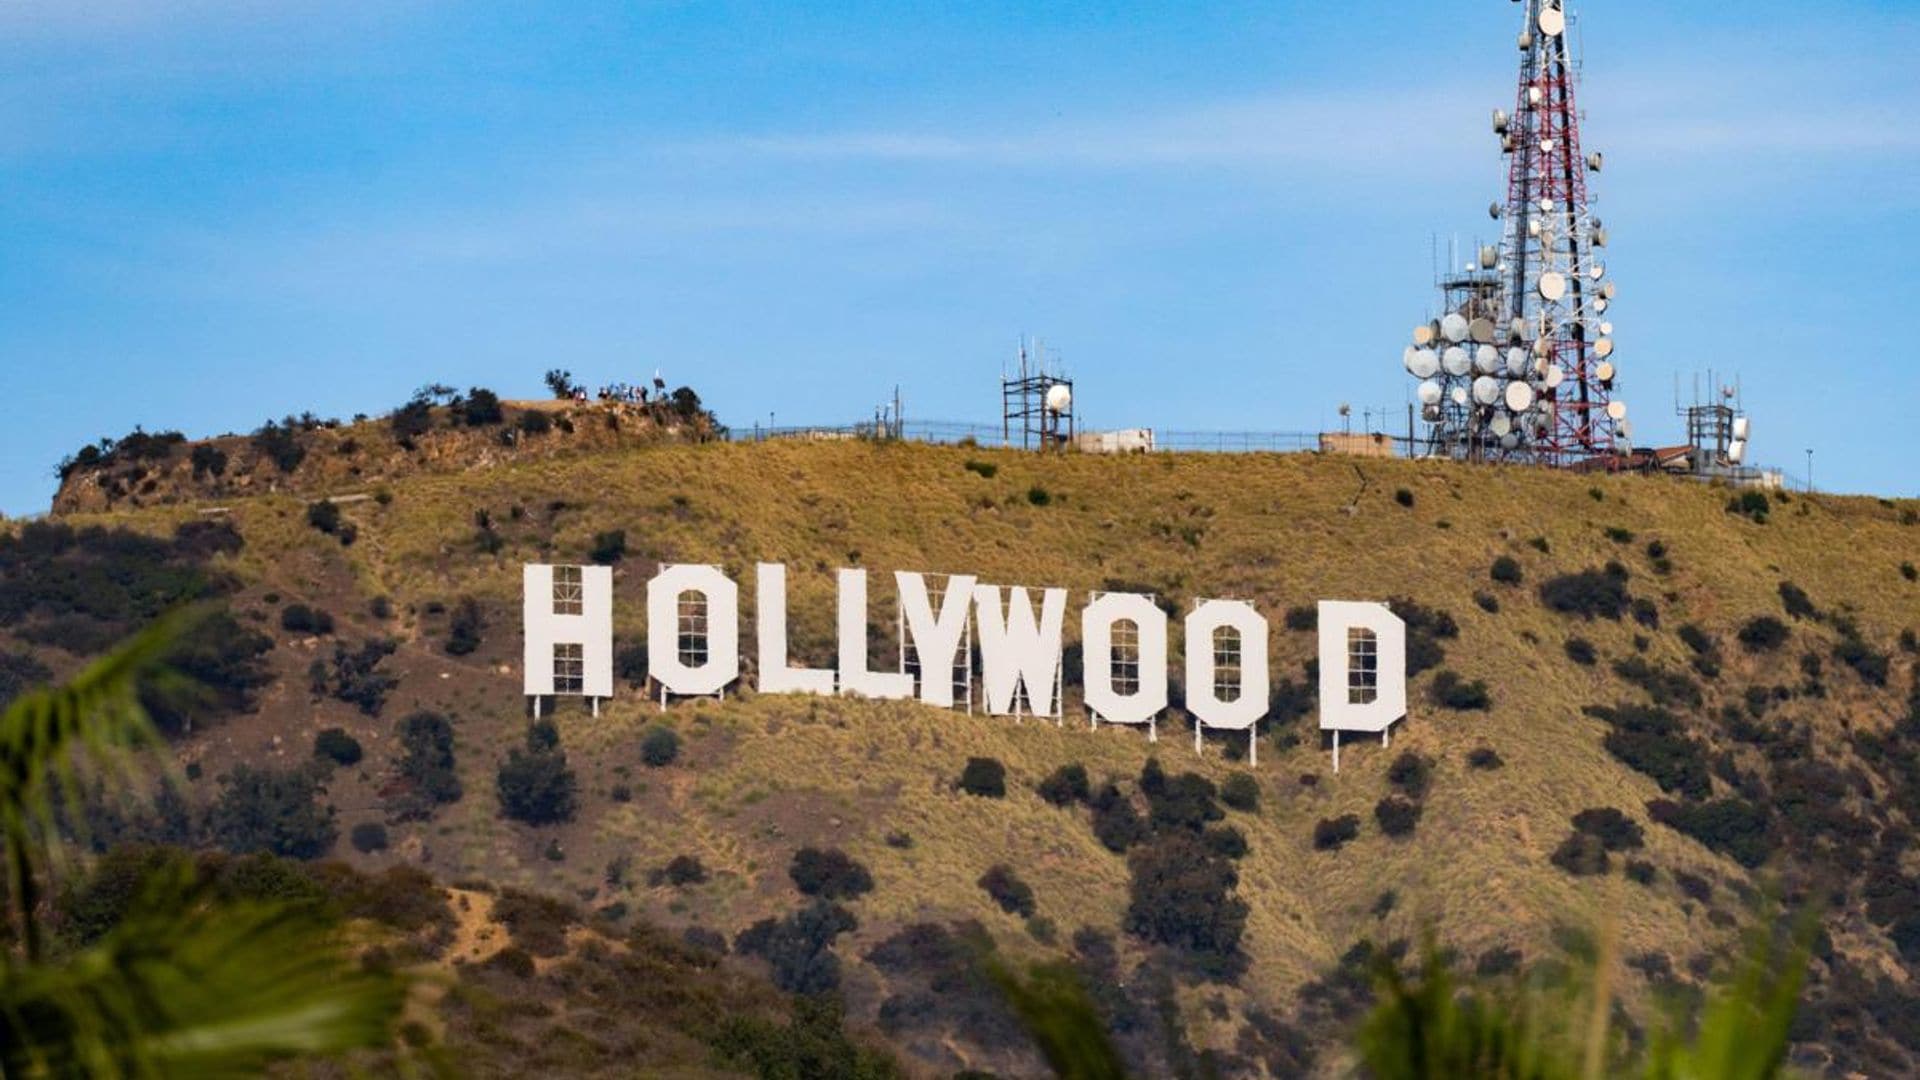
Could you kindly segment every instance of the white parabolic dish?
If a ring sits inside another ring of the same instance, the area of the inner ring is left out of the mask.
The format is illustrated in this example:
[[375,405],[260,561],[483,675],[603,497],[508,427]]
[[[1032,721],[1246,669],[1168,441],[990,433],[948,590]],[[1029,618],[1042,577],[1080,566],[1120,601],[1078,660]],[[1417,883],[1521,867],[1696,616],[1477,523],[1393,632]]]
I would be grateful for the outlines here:
[[1626,420],[1628,408],[1625,402],[1616,400],[1609,403],[1607,407],[1607,415],[1616,422]]
[[1557,36],[1564,32],[1566,28],[1566,20],[1564,12],[1559,8],[1549,6],[1542,10],[1539,19],[1539,26],[1542,33],[1550,37]]
[[1506,413],[1495,414],[1489,423],[1489,427],[1494,435],[1504,437],[1512,431],[1512,423],[1510,418]]
[[1417,399],[1424,405],[1438,405],[1443,395],[1442,386],[1436,381],[1429,379],[1419,384],[1417,391]]
[[1567,288],[1566,278],[1558,272],[1549,271],[1541,275],[1539,280],[1538,289],[1543,298],[1549,301],[1558,301],[1565,296]]
[[1490,345],[1482,345],[1476,350],[1474,361],[1476,370],[1483,375],[1492,375],[1499,371],[1502,365],[1502,359],[1499,351]]
[[1055,384],[1047,390],[1045,397],[1045,405],[1053,413],[1064,413],[1069,409],[1072,403],[1072,393],[1069,387],[1063,384]]
[[1416,349],[1408,361],[1408,370],[1415,378],[1430,379],[1439,373],[1441,366],[1439,354],[1432,349]]
[[1473,382],[1473,396],[1476,402],[1482,405],[1493,405],[1499,403],[1501,396],[1500,381],[1489,376],[1480,376]]
[[1508,384],[1505,393],[1505,400],[1508,408],[1517,413],[1524,412],[1531,407],[1534,401],[1534,393],[1530,385],[1521,381],[1515,381]]
[[1447,349],[1442,358],[1442,365],[1448,374],[1456,376],[1466,375],[1470,371],[1471,363],[1469,355],[1465,349],[1459,346],[1454,346]]
[[1450,313],[1443,318],[1441,325],[1442,332],[1448,341],[1458,343],[1466,340],[1470,331],[1470,325],[1467,319],[1457,313]]

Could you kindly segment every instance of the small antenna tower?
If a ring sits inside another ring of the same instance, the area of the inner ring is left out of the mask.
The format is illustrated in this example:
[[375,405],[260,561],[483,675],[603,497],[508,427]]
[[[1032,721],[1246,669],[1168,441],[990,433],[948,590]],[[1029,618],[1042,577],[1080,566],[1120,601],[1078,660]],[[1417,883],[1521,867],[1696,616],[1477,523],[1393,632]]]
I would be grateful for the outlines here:
[[1072,380],[1055,370],[1050,370],[1043,343],[1022,337],[1018,351],[1018,372],[1002,376],[1003,418],[1003,445],[1018,447],[1031,450],[1060,450],[1072,445],[1076,431],[1075,399]]

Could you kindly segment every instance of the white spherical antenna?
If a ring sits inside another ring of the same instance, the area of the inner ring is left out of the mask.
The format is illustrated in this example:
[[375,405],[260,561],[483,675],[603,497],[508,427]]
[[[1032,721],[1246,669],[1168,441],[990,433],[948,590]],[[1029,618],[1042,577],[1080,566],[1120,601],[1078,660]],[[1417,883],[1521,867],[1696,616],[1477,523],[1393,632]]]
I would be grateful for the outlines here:
[[1564,12],[1558,7],[1547,7],[1542,10],[1538,20],[1541,33],[1548,37],[1555,37],[1563,33],[1566,28],[1566,18]]
[[1493,377],[1483,375],[1475,379],[1472,385],[1472,394],[1475,401],[1480,405],[1489,406],[1497,404],[1501,399],[1501,382]]
[[1448,374],[1456,376],[1462,376],[1467,374],[1471,366],[1471,358],[1465,349],[1459,346],[1454,346],[1447,349],[1442,358],[1442,365]]
[[1541,275],[1538,284],[1539,292],[1544,299],[1551,302],[1561,300],[1566,294],[1568,284],[1566,278],[1558,272],[1549,271]]
[[1468,337],[1470,332],[1470,323],[1465,317],[1457,313],[1449,313],[1441,320],[1441,331],[1448,341],[1457,343],[1465,341]]
[[1514,381],[1507,384],[1504,395],[1507,407],[1515,413],[1523,413],[1534,405],[1535,395],[1532,387],[1524,381]]
[[1550,138],[1543,138],[1540,143],[1541,150],[1545,153],[1550,154],[1554,152],[1556,145],[1555,139]]
[[1408,371],[1417,378],[1429,379],[1438,374],[1441,369],[1440,355],[1432,348],[1416,349],[1407,363]]
[[1603,360],[1611,356],[1614,351],[1614,342],[1609,338],[1603,338],[1595,343],[1594,350],[1595,354]]
[[1432,379],[1428,379],[1419,384],[1416,395],[1421,404],[1427,406],[1434,406],[1439,404],[1443,396],[1443,390],[1440,383]]
[[1617,423],[1626,419],[1628,412],[1627,404],[1623,401],[1616,400],[1609,403],[1606,409],[1608,417]]
[[1066,384],[1055,384],[1048,389],[1045,396],[1045,404],[1047,409],[1054,413],[1059,414],[1067,412],[1072,403],[1072,391]]
[[1551,213],[1554,208],[1554,201],[1550,198],[1543,198],[1539,200],[1539,207],[1542,212]]
[[1502,369],[1502,358],[1500,352],[1491,345],[1480,345],[1474,354],[1474,366],[1476,371],[1483,375],[1493,375]]

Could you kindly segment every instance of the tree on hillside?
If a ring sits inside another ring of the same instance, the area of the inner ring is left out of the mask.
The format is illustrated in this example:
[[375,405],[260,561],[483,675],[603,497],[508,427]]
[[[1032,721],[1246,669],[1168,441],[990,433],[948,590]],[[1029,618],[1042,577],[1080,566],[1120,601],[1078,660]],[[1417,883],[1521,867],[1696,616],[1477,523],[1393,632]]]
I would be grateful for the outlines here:
[[573,379],[571,372],[563,369],[551,369],[544,375],[544,382],[557,400],[570,400],[582,389]]
[[0,715],[0,820],[8,869],[5,903],[7,955],[0,967],[0,1075],[193,1075],[257,1073],[276,1060],[389,1044],[407,992],[400,976],[359,965],[310,906],[224,901],[195,885],[189,860],[174,860],[131,899],[123,913],[85,945],[56,944],[46,931],[43,898],[54,893],[70,856],[58,854],[68,817],[60,794],[82,767],[109,784],[124,785],[156,738],[140,702],[140,688],[167,678],[163,660],[194,617],[168,616],[65,684],[19,695]]

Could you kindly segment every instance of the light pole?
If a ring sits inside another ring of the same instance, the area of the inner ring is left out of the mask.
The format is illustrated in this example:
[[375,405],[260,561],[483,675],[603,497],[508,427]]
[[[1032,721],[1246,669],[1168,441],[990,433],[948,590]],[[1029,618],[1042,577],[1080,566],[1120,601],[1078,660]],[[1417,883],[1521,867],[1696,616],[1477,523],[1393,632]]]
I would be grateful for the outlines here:
[[1805,450],[1807,461],[1806,480],[1808,493],[1811,494],[1814,490],[1813,463],[1813,449],[1809,448]]

